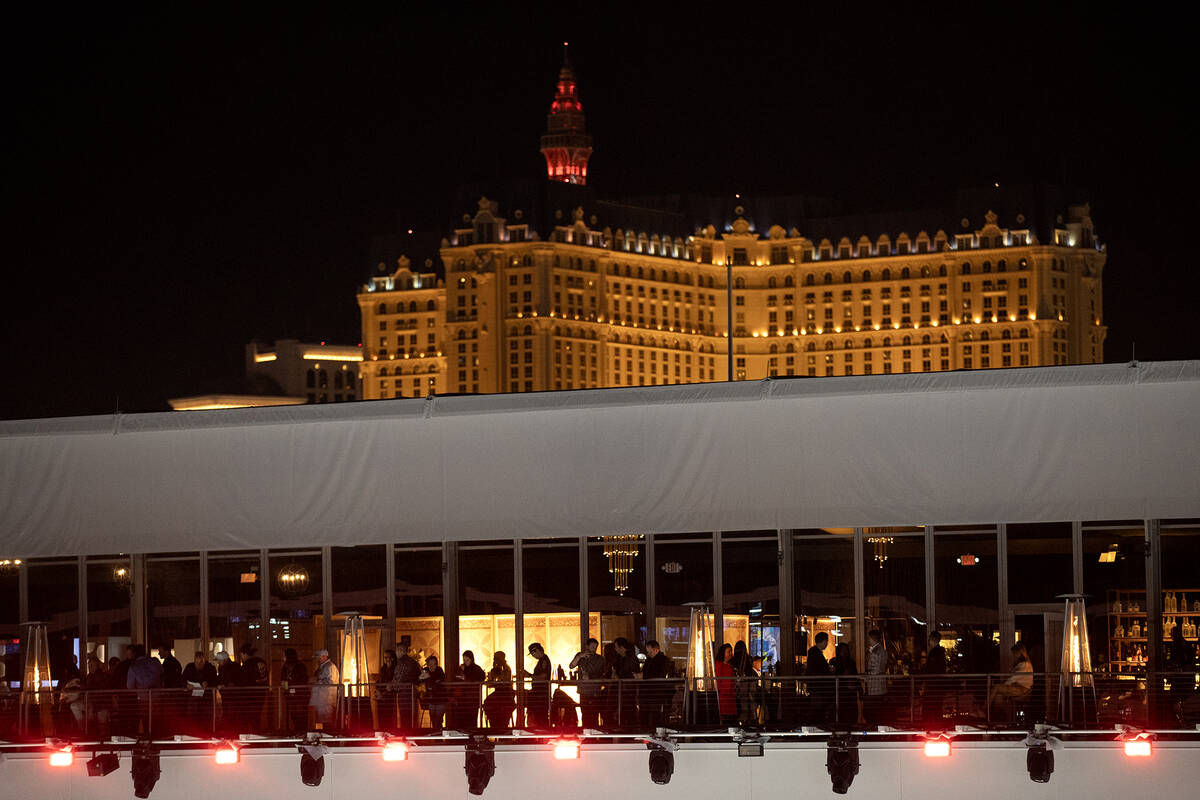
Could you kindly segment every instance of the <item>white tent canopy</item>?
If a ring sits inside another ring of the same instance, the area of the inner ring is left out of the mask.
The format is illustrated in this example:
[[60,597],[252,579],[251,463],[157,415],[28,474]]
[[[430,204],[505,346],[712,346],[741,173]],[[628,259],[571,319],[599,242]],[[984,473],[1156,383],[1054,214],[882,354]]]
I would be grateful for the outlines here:
[[533,394],[435,398],[349,404],[0,422],[0,549],[5,557],[197,550],[725,530],[1078,520],[1200,517],[1200,361],[707,384]]

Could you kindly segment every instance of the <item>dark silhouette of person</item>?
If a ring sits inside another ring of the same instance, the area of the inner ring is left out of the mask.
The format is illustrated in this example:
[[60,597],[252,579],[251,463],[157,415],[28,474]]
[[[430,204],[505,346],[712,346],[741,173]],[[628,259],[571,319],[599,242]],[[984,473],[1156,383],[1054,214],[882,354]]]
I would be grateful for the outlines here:
[[816,679],[807,683],[809,702],[809,717],[811,721],[820,724],[825,722],[833,701],[833,682],[827,678],[831,675],[830,666],[823,652],[828,645],[829,637],[827,632],[822,631],[815,636],[813,645],[807,652],[804,675]]
[[539,642],[529,644],[528,653],[536,662],[532,673],[522,670],[522,677],[531,677],[532,685],[526,701],[526,715],[527,725],[532,728],[548,728],[551,692],[552,663]]
[[214,720],[214,703],[213,692],[218,683],[217,669],[208,661],[206,653],[202,651],[195,651],[193,660],[183,670],[181,676],[187,688],[187,717],[189,725],[194,732],[212,733]]
[[450,715],[451,719],[450,726],[458,730],[470,730],[479,726],[479,716],[481,687],[486,679],[486,675],[481,667],[475,663],[474,653],[469,649],[463,652],[461,665],[454,672],[454,688]]
[[617,658],[613,667],[614,675],[621,682],[617,685],[615,701],[617,705],[616,719],[618,726],[627,726],[635,724],[637,720],[636,693],[637,688],[633,681],[640,668],[635,650],[625,638],[617,637],[613,643]]
[[415,730],[418,710],[416,688],[420,679],[421,666],[409,654],[411,647],[411,636],[403,635],[400,641],[397,660],[391,684],[392,693],[396,700],[399,710],[400,730],[405,731]]
[[244,643],[240,648],[241,663],[237,673],[238,700],[237,713],[239,732],[257,732],[260,728],[263,709],[269,690],[269,668],[265,661],[255,654],[257,649],[250,643]]
[[834,674],[837,678],[836,683],[836,706],[835,721],[840,726],[852,726],[857,724],[859,716],[859,707],[858,703],[861,691],[861,681],[857,678],[858,670],[849,644],[842,642],[835,647],[835,658],[832,664]]
[[280,670],[279,682],[284,701],[284,728],[290,732],[301,732],[308,730],[308,707],[309,693],[305,688],[309,681],[307,666],[299,659],[296,649],[288,647],[284,650],[285,658]]
[[947,655],[941,644],[941,633],[936,631],[930,634],[929,643],[923,674],[927,676],[924,680],[923,714],[926,730],[940,730],[944,727],[943,710],[946,693],[948,688],[945,677],[948,671]]
[[397,663],[397,652],[393,649],[385,649],[382,655],[382,660],[374,689],[374,697],[380,726],[384,731],[392,730],[396,724],[396,704],[392,684]]
[[658,641],[651,639],[646,642],[646,650],[648,657],[642,669],[643,683],[640,689],[640,711],[642,724],[650,730],[666,724],[667,714],[666,705],[674,694],[674,686],[666,680],[674,676],[673,662],[661,649]]
[[512,716],[516,706],[512,680],[512,673],[503,651],[496,651],[493,656],[493,665],[487,676],[487,681],[490,685],[491,692],[486,698],[483,704],[489,727],[495,729],[506,729],[511,727]]
[[731,726],[735,724],[737,717],[736,691],[734,682],[735,676],[735,671],[732,664],[734,648],[728,643],[723,643],[717,649],[714,661],[714,674],[716,686],[718,712],[721,726]]
[[448,704],[448,696],[445,684],[446,676],[435,655],[428,655],[425,661],[425,665],[420,674],[419,681],[425,687],[424,704],[430,716],[430,726],[434,732],[439,732],[443,729],[445,716]]
[[572,670],[577,670],[582,725],[584,729],[594,729],[599,727],[600,704],[602,699],[600,681],[603,677],[605,666],[604,658],[597,652],[599,644],[596,638],[588,638],[583,649],[575,655],[569,665]]

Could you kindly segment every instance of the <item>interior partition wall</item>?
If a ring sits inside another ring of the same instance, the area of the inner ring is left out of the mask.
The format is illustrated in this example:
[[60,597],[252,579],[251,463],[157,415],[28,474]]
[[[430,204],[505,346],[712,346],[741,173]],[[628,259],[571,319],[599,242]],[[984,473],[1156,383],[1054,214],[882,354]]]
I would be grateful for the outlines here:
[[622,637],[641,646],[653,637],[682,671],[696,632],[689,629],[692,604],[707,605],[718,641],[744,642],[766,672],[802,672],[818,633],[827,633],[826,659],[843,643],[862,670],[867,630],[880,629],[897,671],[919,671],[930,633],[938,630],[956,671],[1005,671],[1008,644],[1024,642],[1038,670],[1056,670],[1063,593],[1085,593],[1094,668],[1130,677],[1169,664],[1173,629],[1194,643],[1200,629],[1200,525],[1196,520],[1116,521],[930,527],[848,528],[649,535],[623,540],[623,552],[603,537],[267,551],[259,550],[35,559],[0,571],[0,655],[9,684],[18,679],[20,622],[43,621],[50,635],[52,670],[63,675],[91,652],[108,659],[139,638],[188,662],[195,651],[234,655],[246,643],[272,662],[272,682],[288,646],[306,660],[329,643],[349,612],[367,618],[370,646],[378,651],[405,641],[417,659],[436,654],[451,669],[468,648],[486,670],[499,652],[513,671],[534,666],[526,656],[527,643],[539,640],[564,673],[583,639],[594,635],[604,646]]

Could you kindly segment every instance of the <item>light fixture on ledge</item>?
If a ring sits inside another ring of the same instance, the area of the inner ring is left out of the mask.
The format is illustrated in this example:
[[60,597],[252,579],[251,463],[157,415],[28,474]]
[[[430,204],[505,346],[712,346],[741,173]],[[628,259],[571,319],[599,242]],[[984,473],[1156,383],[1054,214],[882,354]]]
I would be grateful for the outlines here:
[[633,534],[629,535],[603,536],[604,547],[603,551],[608,561],[608,570],[613,577],[613,590],[622,595],[629,588],[629,577],[633,570],[634,561],[638,555],[640,535]]

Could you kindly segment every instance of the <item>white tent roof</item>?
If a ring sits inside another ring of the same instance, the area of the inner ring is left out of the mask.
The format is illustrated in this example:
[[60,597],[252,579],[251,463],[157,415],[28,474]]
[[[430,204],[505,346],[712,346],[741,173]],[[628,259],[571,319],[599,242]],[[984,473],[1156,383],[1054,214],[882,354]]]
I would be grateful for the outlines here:
[[1073,520],[1200,517],[1200,361],[707,384],[233,410],[0,422],[0,549],[5,556],[167,551],[722,530]]

